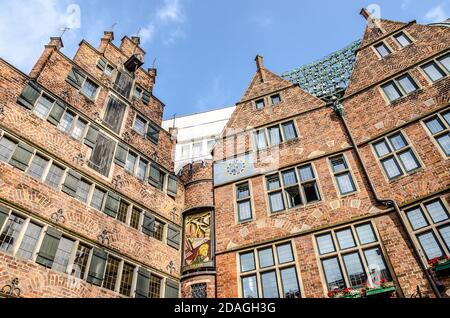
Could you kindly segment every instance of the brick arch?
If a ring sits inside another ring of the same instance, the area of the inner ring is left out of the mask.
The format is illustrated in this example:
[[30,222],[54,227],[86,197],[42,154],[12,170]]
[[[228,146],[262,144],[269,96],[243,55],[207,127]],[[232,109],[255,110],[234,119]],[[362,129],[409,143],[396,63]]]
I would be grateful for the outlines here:
[[80,230],[86,231],[86,232],[95,234],[97,233],[101,234],[100,224],[101,224],[98,220],[94,219],[89,215],[82,212],[82,210],[78,210],[64,211],[63,207],[63,211],[66,222],[65,223],[77,225],[75,226]]
[[13,202],[20,202],[26,206],[30,206],[34,209],[42,210],[44,211],[51,210],[52,207],[54,207],[54,203],[48,196],[24,183],[20,183],[14,188],[10,188],[8,197],[12,197]]

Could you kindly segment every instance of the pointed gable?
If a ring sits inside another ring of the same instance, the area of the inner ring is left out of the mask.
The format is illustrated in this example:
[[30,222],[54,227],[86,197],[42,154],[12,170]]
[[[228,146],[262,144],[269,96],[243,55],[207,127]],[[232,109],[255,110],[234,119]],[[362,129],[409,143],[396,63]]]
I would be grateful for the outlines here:
[[393,32],[407,25],[407,23],[400,22],[381,19],[372,23],[369,21],[365,31],[362,42],[361,47],[363,47],[375,42],[380,38],[385,35]]

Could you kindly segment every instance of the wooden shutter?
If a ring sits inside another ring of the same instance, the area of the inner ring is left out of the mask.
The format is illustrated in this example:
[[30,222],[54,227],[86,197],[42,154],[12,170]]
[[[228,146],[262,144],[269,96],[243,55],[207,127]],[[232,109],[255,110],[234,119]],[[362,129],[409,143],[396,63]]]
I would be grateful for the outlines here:
[[159,129],[155,127],[150,123],[148,125],[147,134],[147,138],[149,138],[152,142],[157,143],[158,143],[159,135]]
[[153,230],[155,221],[155,217],[147,212],[145,212],[144,217],[143,223],[142,230],[143,233],[148,235],[151,236],[153,235]]
[[151,164],[150,166],[149,177],[149,183],[161,190],[162,190],[162,183],[163,174],[161,170],[157,167],[155,165]]
[[106,59],[102,57],[101,56],[97,64],[97,66],[98,68],[104,71],[105,70],[108,63]]
[[9,215],[9,208],[0,205],[0,232],[6,220],[8,219]]
[[48,120],[51,123],[57,126],[59,123],[61,118],[65,111],[65,107],[63,103],[59,101],[57,101],[54,105],[49,115]]
[[89,128],[85,138],[84,143],[91,148],[94,148],[98,137],[99,131],[99,129],[92,125],[89,125]]
[[105,205],[104,212],[108,215],[114,218],[117,216],[119,205],[120,196],[116,194],[112,193],[108,193],[108,194]]
[[116,147],[116,142],[111,139],[100,133],[98,136],[90,158],[88,162],[88,166],[93,169],[105,176],[108,176],[110,170],[114,155],[114,151]]
[[101,286],[103,281],[107,258],[108,254],[104,251],[100,249],[96,248],[94,248],[92,257],[88,273],[87,282],[91,283],[98,286]]
[[20,142],[16,148],[9,162],[12,165],[23,171],[25,171],[27,168],[30,162],[32,156],[34,152],[34,148],[25,144],[21,142]]
[[24,106],[29,109],[33,108],[34,105],[36,101],[40,96],[41,94],[41,90],[35,83],[31,82],[29,82],[24,88],[21,94],[18,99],[18,103]]
[[165,294],[165,298],[179,298],[179,285],[177,282],[170,279],[166,279]]
[[179,249],[180,239],[180,230],[176,227],[170,224],[168,226],[167,239],[167,243],[168,245],[177,249]]
[[74,197],[77,190],[78,184],[81,179],[81,175],[72,170],[69,170],[62,186],[62,191],[67,194],[73,197]]
[[135,293],[135,298],[148,298],[149,294],[150,280],[150,272],[147,270],[143,268],[139,268],[138,273],[136,288]]
[[62,236],[62,233],[53,228],[49,227],[46,232],[39,252],[37,257],[36,262],[37,263],[49,268],[52,267],[53,262],[57,251],[60,240]]
[[68,82],[75,87],[75,88],[80,89],[86,77],[81,71],[73,67],[69,73],[67,79]]
[[120,132],[120,128],[121,128],[126,108],[126,105],[119,100],[111,96],[109,99],[103,122],[114,131],[118,133]]
[[115,163],[120,166],[123,167],[125,166],[129,149],[127,145],[122,143],[119,143],[116,150],[115,157]]
[[175,176],[169,175],[168,180],[168,186],[167,190],[169,195],[171,195],[175,197],[177,194],[177,179]]
[[114,90],[115,88],[120,94],[126,98],[130,98],[129,97],[131,91],[133,79],[127,74],[123,72],[118,72],[114,86]]
[[151,96],[151,93],[145,90],[143,90],[142,97],[141,99],[144,104],[147,105],[149,104]]

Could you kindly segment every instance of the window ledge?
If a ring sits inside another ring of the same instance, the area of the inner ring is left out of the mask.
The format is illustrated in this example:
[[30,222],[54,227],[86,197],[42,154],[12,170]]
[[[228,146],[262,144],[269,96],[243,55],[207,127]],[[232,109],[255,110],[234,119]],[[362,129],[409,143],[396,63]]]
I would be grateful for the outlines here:
[[410,93],[390,102],[391,107],[392,106],[395,106],[404,102],[410,98],[416,97],[418,95],[423,92],[423,89],[421,88],[418,89]]
[[418,168],[412,171],[394,178],[390,180],[389,181],[389,185],[394,184],[406,178],[411,176],[424,170],[423,166]]

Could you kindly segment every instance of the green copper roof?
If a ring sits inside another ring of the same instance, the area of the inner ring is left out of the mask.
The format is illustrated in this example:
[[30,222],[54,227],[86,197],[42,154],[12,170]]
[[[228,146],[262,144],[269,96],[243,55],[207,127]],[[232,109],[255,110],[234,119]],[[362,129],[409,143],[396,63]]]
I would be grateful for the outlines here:
[[344,92],[348,85],[355,61],[356,57],[355,51],[361,45],[361,39],[352,43],[346,47],[327,56],[319,60],[309,64],[284,73],[281,76],[285,79],[298,84],[307,92],[317,97],[325,98],[333,94],[341,94]]

